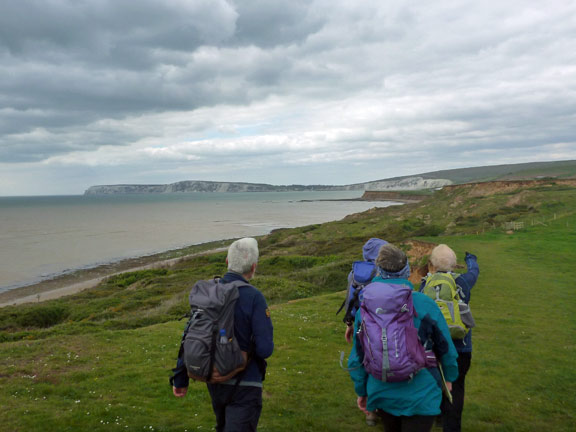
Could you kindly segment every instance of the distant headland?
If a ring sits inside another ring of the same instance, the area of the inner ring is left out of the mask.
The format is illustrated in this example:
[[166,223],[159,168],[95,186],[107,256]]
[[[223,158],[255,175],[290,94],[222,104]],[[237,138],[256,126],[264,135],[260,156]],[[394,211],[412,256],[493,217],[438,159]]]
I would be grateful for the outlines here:
[[183,181],[162,185],[139,185],[135,184],[113,185],[104,185],[92,186],[85,191],[84,195],[132,194],[165,193],[198,192],[225,192],[229,193],[252,192],[276,192],[307,191],[346,191],[387,190],[416,190],[436,188],[452,184],[452,181],[445,179],[426,179],[422,177],[408,177],[403,179],[391,180],[384,180],[339,186],[333,185],[277,185],[254,183],[230,182],[198,181]]
[[344,185],[276,185],[261,183],[233,182],[201,181],[189,180],[166,184],[124,184],[91,186],[85,191],[84,195],[135,194],[203,192],[225,192],[229,193],[252,192],[329,191],[411,191],[441,188],[445,186],[456,184],[485,182],[489,181],[530,180],[548,178],[564,179],[576,177],[576,160],[540,162],[463,168],[430,172],[426,173]]

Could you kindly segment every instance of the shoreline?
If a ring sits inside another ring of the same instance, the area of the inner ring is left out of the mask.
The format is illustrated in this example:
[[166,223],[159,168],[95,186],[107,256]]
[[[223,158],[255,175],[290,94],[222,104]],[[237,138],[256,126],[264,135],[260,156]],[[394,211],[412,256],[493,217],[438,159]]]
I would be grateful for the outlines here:
[[[225,251],[227,247],[236,238],[232,238],[191,245],[182,248],[172,249],[148,255],[133,257],[97,265],[93,267],[77,269],[26,285],[17,287],[0,292],[0,308],[28,303],[36,303],[55,299],[80,292],[97,286],[104,280],[109,277],[128,272],[150,269],[168,268],[188,258],[200,255]],[[419,200],[393,199],[368,199],[362,197],[358,198],[302,200],[300,202],[325,201],[367,201],[380,202],[384,201],[405,204],[416,202]]]
[[130,258],[85,269],[80,269],[32,284],[11,289],[0,293],[0,308],[28,303],[35,303],[59,298],[65,296],[75,294],[84,290],[96,287],[104,280],[109,277],[128,272],[151,269],[168,268],[186,259],[196,256],[226,251],[227,246],[222,246],[231,242],[235,239],[229,239],[193,245],[183,248],[170,250],[151,255]]

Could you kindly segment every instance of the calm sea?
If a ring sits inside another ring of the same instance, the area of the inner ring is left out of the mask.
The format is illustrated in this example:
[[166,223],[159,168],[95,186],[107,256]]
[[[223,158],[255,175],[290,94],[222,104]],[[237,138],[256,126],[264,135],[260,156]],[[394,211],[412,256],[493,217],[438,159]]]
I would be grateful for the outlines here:
[[0,197],[0,292],[25,285],[69,271],[132,257],[145,255],[209,241],[265,234],[276,228],[294,227],[340,219],[349,214],[360,212],[376,206],[381,207],[393,204],[384,202],[340,201],[317,201],[358,198],[362,192],[287,192],[283,193],[199,193],[90,196]]

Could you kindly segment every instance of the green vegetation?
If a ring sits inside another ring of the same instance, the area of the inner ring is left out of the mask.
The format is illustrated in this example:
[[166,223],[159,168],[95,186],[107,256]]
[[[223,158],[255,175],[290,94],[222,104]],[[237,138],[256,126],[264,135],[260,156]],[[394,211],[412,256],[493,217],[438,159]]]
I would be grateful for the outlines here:
[[[255,283],[264,293],[272,307],[276,343],[265,384],[265,404],[260,425],[261,431],[333,431],[370,430],[356,406],[351,381],[339,365],[339,351],[348,351],[341,318],[334,315],[341,302],[351,261],[361,258],[361,246],[370,237],[381,237],[399,244],[410,238],[451,245],[462,259],[465,250],[478,254],[482,276],[473,292],[472,304],[476,322],[473,363],[468,376],[464,431],[571,431],[576,420],[576,374],[573,367],[576,353],[576,294],[571,285],[576,275],[573,264],[576,260],[576,190],[550,184],[542,187],[482,195],[472,189],[443,190],[421,203],[367,211],[332,223],[276,231],[260,239],[261,261]],[[213,420],[208,394],[202,384],[193,383],[185,400],[173,398],[168,382],[184,322],[176,320],[187,311],[187,293],[193,281],[224,273],[224,252],[188,259],[169,269],[139,271],[112,277],[94,289],[63,299],[0,309],[0,417],[0,431],[152,430],[157,431],[212,430]],[[508,234],[501,224],[512,221],[525,223],[522,229]],[[418,257],[411,264],[422,265],[427,257]]]
[[437,178],[448,179],[457,184],[501,180],[533,179],[540,178],[574,178],[576,175],[576,161],[572,160],[566,161],[540,162],[476,167],[437,171],[421,174],[423,178]]

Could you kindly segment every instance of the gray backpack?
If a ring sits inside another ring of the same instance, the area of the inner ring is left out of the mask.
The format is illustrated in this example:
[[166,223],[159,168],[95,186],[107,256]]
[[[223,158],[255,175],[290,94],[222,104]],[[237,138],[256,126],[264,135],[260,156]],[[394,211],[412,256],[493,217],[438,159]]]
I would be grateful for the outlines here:
[[228,283],[221,283],[219,277],[211,280],[197,282],[192,289],[189,296],[189,301],[191,308],[191,317],[187,324],[182,343],[183,353],[183,358],[189,377],[195,380],[213,383],[227,381],[247,366],[247,353],[243,352],[240,348],[234,334],[234,321],[235,305],[239,295],[237,288],[247,284],[241,281],[235,281]]

